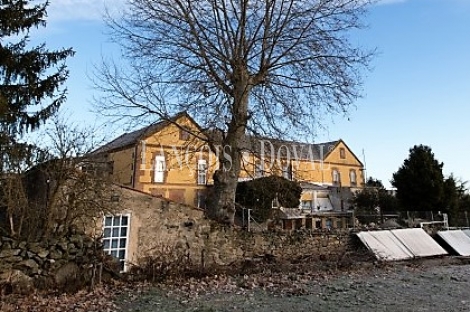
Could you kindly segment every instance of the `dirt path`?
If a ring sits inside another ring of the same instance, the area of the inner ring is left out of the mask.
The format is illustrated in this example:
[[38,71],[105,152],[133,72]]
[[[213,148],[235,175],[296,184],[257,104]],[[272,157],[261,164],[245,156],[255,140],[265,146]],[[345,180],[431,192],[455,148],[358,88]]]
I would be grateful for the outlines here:
[[262,277],[247,277],[216,279],[216,282],[195,281],[177,288],[171,289],[152,288],[142,293],[132,293],[121,296],[117,303],[122,311],[139,311],[143,312],[158,311],[242,311],[272,312],[323,311],[446,311],[470,311],[470,264],[460,265],[432,261],[422,264],[396,264],[380,269],[372,269],[365,273],[345,273],[332,278],[325,276],[284,275],[280,278]]

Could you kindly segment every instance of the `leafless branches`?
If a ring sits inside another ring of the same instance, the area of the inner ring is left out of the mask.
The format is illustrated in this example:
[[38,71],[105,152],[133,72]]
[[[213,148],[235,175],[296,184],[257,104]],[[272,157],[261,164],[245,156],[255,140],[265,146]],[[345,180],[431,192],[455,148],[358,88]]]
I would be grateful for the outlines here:
[[360,19],[369,1],[357,0],[269,0],[263,1],[233,0],[215,1],[166,0],[160,1],[134,0],[129,2],[128,10],[121,20],[108,19],[114,39],[123,47],[123,58],[129,62],[122,69],[116,64],[103,63],[97,77],[98,85],[106,96],[100,104],[107,114],[140,117],[150,114],[164,117],[179,111],[189,111],[202,124],[227,130],[227,121],[234,114],[234,99],[240,83],[245,84],[244,92],[249,92],[249,104],[246,111],[248,131],[263,134],[287,134],[293,127],[305,133],[311,131],[322,113],[345,113],[360,95],[361,73],[374,53],[355,48],[348,39],[348,31],[361,27]]
[[[190,113],[204,129],[219,130],[222,138],[222,145],[230,147],[231,168],[228,172],[216,171],[214,178],[214,198],[210,216],[228,223],[233,223],[235,189],[240,170],[241,150],[239,145],[246,133],[282,137],[310,134],[314,131],[323,113],[345,113],[360,95],[362,70],[366,69],[373,53],[356,48],[348,38],[350,31],[361,27],[360,18],[371,0],[158,0],[128,0],[129,7],[121,19],[108,19],[113,38],[122,48],[122,68],[115,63],[103,63],[94,80],[104,96],[98,104],[99,110],[114,117],[139,119],[154,115],[168,120],[170,115],[183,111]],[[220,157],[221,169],[225,160]]]

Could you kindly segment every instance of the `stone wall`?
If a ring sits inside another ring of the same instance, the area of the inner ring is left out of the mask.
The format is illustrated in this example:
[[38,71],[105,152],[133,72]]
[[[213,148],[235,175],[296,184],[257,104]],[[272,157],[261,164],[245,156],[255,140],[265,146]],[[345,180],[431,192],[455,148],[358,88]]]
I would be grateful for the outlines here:
[[87,282],[90,277],[92,265],[102,261],[102,253],[94,240],[84,235],[76,234],[58,239],[50,239],[40,242],[30,243],[23,241],[20,242],[9,237],[0,237],[0,285],[2,289],[6,286],[16,288],[10,290],[15,292],[26,293],[33,287],[42,288],[59,287],[57,288],[70,287],[81,287]]
[[[210,231],[204,228],[194,229],[196,237],[200,237],[199,240],[188,240],[187,249],[191,255],[191,259],[197,263],[225,265],[259,257],[268,257],[290,262],[295,261],[307,257],[313,260],[327,259],[337,259],[343,255],[347,249],[349,238],[348,234],[306,231],[283,232],[279,231],[252,233],[237,229],[229,230],[225,230],[221,228]],[[198,259],[199,254],[203,255]]]
[[140,259],[168,254],[190,257],[191,263],[199,265],[228,265],[236,262],[267,255],[284,260],[294,260],[307,256],[312,258],[339,257],[345,253],[348,245],[349,237],[347,230],[340,232],[332,232],[313,230],[251,232],[240,229],[223,227],[204,217],[204,211],[156,197],[128,190],[122,192],[123,207],[128,207],[122,212],[130,216],[130,225],[128,251],[128,261],[131,266],[139,263]]

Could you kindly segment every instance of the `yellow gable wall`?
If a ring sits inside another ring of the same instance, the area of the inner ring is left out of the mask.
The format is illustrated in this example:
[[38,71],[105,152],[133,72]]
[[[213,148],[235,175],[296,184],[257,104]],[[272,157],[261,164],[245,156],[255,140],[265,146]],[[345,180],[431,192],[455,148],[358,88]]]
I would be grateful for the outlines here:
[[[198,185],[198,174],[197,169],[198,159],[206,159],[207,168],[207,185],[213,184],[213,172],[218,168],[216,155],[210,150],[204,141],[192,135],[185,139],[180,138],[180,127],[170,124],[155,133],[143,139],[134,146],[110,154],[109,159],[114,162],[113,174],[115,181],[125,185],[131,185],[133,181],[135,189],[156,195],[159,195],[195,206],[199,191],[206,189],[206,185]],[[322,184],[333,184],[333,170],[340,172],[341,186],[345,187],[352,186],[362,186],[363,180],[362,165],[344,143],[340,141],[328,155],[324,161],[298,160],[291,160],[293,171],[294,179],[298,181],[305,181]],[[242,162],[242,169],[239,179],[250,179],[254,177],[255,171],[254,163],[261,161],[251,153],[245,151]],[[155,157],[159,155],[164,155],[166,167],[164,174],[164,182],[155,182]],[[277,175],[282,176],[282,166],[287,164],[286,158],[271,164],[266,161],[264,165],[265,175]],[[191,132],[198,133],[199,128],[186,117],[182,117],[177,122],[183,127],[188,128]],[[351,186],[349,172],[355,169],[357,184]],[[343,147],[345,156],[343,160],[340,156],[340,151]],[[135,165],[135,176],[132,175]]]
[[[343,164],[353,166],[361,167],[362,165],[356,157],[342,141],[340,141],[334,148],[334,149],[329,152],[326,157],[324,161],[328,163],[337,164]],[[341,148],[345,150],[344,158],[341,158],[340,152]]]
[[[333,170],[337,170],[340,175],[341,186],[345,187],[354,186],[361,186],[363,182],[363,167],[362,165],[344,143],[340,142],[327,156],[324,161],[303,159],[291,159],[290,163],[292,166],[294,180],[305,181],[322,184],[333,184]],[[256,156],[253,153],[245,152],[242,162],[242,170],[240,174],[240,179],[252,179],[255,175],[255,164],[263,162]],[[264,164],[264,168],[265,176],[272,175],[277,175],[282,176],[282,166],[286,165],[288,160],[284,159],[279,160],[275,159],[273,165],[270,159],[265,159]],[[356,171],[356,185],[351,185],[350,180],[350,170]],[[340,148],[344,149],[345,159],[340,158]]]
[[[324,163],[330,167],[330,173],[328,177],[330,182],[332,182],[332,172],[334,168],[340,172],[341,186],[355,186],[350,184],[350,171],[354,170],[356,173],[357,186],[362,186],[364,182],[363,173],[363,166],[360,162],[350,150],[342,141],[325,157]],[[344,149],[344,158],[341,158],[341,150]]]
[[[204,141],[190,134],[186,140],[180,139],[180,134],[181,128],[175,125],[171,124],[146,138],[138,146],[137,171],[135,188],[156,195],[160,195],[166,197],[192,205],[196,205],[197,192],[206,188],[205,185],[198,184],[198,159],[205,159],[208,169],[206,174],[207,184],[213,184],[212,177],[216,167],[217,161],[214,153],[210,152],[208,146]],[[155,181],[155,158],[158,156],[164,156],[166,169],[163,174],[164,178],[163,182],[159,182]],[[188,119],[183,117],[178,121],[180,125],[199,135],[199,129]]]

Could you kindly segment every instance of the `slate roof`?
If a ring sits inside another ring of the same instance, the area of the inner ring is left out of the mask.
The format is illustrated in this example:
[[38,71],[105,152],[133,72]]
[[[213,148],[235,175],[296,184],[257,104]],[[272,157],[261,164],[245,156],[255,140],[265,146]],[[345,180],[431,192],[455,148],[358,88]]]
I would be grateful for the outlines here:
[[[341,140],[332,141],[314,144],[283,140],[257,136],[245,135],[238,147],[243,151],[246,151],[261,155],[264,147],[264,153],[268,159],[272,150],[274,152],[273,156],[276,157],[295,159],[314,160],[324,160],[335,146],[341,142]],[[211,132],[209,135],[215,143],[215,145],[222,144],[221,136],[220,132],[218,133]]]
[[246,142],[241,147],[256,154],[262,154],[262,145],[264,145],[264,152],[267,157],[269,157],[272,149],[275,157],[279,156],[283,158],[311,160],[324,160],[329,153],[341,140],[319,143],[315,144],[281,140],[269,138],[263,138],[247,136]]
[[[263,144],[266,157],[270,157],[271,149],[276,157],[295,159],[316,160],[323,160],[327,157],[329,153],[341,140],[332,141],[328,142],[313,144],[282,140],[256,136],[246,135],[240,144],[240,148],[244,151],[248,151],[256,154],[261,155]],[[179,119],[180,117],[185,116],[191,119],[197,126],[197,123],[185,112],[181,112],[172,117],[167,120],[163,120],[148,126],[122,135],[108,143],[100,147],[91,153],[93,155],[114,151],[135,145],[138,141],[156,132]],[[205,132],[216,142],[221,142],[221,135],[214,132]]]
[[152,134],[164,128],[170,124],[174,122],[181,117],[185,116],[190,117],[186,112],[181,112],[172,117],[167,120],[163,120],[142,128],[129,133],[125,133],[108,143],[98,148],[90,154],[97,154],[114,151],[130,146],[134,145],[140,140],[147,136]]

